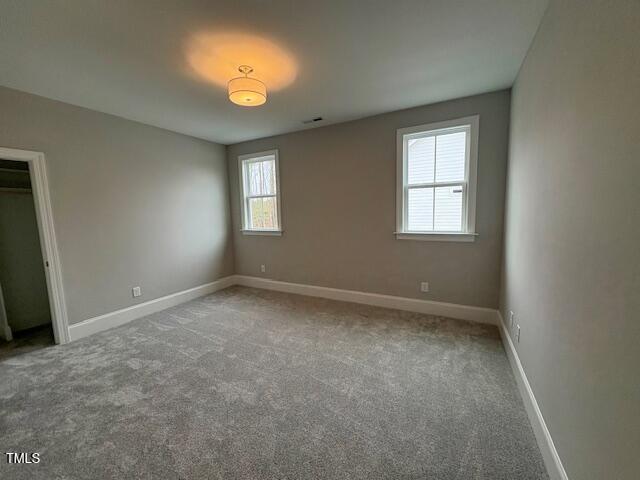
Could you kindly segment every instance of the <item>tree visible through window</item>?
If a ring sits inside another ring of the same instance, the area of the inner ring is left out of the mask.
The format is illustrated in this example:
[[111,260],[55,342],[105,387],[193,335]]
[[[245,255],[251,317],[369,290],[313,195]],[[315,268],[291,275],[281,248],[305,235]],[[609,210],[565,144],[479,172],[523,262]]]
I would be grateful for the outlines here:
[[258,231],[280,231],[277,155],[277,151],[272,151],[240,157],[242,195],[243,207],[243,229]]

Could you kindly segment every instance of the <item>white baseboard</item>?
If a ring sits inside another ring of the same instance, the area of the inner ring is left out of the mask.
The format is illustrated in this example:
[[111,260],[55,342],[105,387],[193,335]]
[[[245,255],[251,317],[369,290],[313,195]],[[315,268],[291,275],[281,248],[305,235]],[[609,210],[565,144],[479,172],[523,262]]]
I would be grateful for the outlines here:
[[241,275],[232,275],[213,282],[95,317],[70,325],[68,329],[69,340],[73,341],[129,322],[142,317],[237,284],[252,287],[343,301],[448,317],[496,325],[496,311],[492,309],[386,295],[299,284]]
[[500,312],[498,310],[498,325],[506,353],[509,360],[517,382],[518,387],[524,402],[525,407],[550,478],[552,480],[569,480],[566,473],[536,399],[525,373],[514,345]]
[[235,275],[235,284],[251,287],[330,299],[421,313],[496,325],[496,310],[488,308],[424,300],[379,294],[348,290],[279,281],[251,276]]
[[82,322],[70,325],[68,329],[70,342],[114,327],[122,325],[136,319],[171,307],[228,287],[235,284],[233,275],[203,285],[179,292],[162,297],[139,304],[82,321]]

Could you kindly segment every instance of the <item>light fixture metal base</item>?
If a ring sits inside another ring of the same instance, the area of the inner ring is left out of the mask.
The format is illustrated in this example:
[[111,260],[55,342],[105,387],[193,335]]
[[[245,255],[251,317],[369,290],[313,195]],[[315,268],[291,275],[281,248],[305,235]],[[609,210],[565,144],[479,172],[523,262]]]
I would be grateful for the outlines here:
[[242,74],[247,75],[253,72],[253,68],[251,66],[245,65],[240,65],[238,68],[238,72],[239,70]]

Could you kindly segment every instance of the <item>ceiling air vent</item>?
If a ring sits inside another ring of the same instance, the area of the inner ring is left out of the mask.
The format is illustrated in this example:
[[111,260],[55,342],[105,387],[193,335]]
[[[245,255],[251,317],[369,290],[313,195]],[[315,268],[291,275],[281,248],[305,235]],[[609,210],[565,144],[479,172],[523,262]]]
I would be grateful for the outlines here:
[[309,124],[322,121],[324,119],[321,117],[315,117],[315,118],[302,121],[303,124]]

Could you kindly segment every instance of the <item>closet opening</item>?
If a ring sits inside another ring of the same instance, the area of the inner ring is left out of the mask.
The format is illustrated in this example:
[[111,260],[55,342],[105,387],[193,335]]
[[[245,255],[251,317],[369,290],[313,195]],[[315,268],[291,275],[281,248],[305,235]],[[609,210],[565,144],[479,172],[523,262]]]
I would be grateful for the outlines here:
[[62,279],[62,270],[56,239],[45,157],[41,152],[0,147],[0,361],[9,356],[54,344],[63,344],[69,341],[67,314]]
[[28,162],[9,160],[0,158],[0,334],[4,339],[0,344],[0,359],[53,345],[54,341],[50,305],[46,282],[45,263],[42,253],[29,167]]

